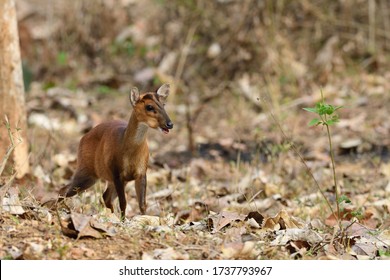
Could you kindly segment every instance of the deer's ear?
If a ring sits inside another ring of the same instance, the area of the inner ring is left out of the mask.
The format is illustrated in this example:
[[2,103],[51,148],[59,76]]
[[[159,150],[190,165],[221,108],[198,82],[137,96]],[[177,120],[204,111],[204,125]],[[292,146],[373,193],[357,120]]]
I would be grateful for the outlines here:
[[130,92],[129,98],[130,100],[131,105],[134,106],[135,106],[135,105],[140,98],[140,96],[139,91],[137,87],[133,87]]
[[157,94],[162,103],[165,103],[166,100],[169,95],[170,89],[170,85],[168,84],[164,84],[157,90]]

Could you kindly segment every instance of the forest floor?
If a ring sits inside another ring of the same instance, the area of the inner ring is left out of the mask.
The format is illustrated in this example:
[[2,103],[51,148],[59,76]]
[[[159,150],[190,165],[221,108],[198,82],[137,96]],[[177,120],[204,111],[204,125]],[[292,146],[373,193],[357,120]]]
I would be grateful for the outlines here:
[[[49,75],[31,82],[26,98],[31,173],[20,180],[4,173],[0,178],[0,259],[390,259],[390,93],[390,72],[378,73],[366,70],[327,73],[327,81],[322,88],[327,103],[342,107],[338,112],[341,120],[331,128],[338,184],[342,198],[340,223],[335,219],[336,203],[328,138],[325,127],[307,125],[314,116],[301,108],[314,107],[321,97],[321,89],[312,82],[307,84],[305,93],[300,93],[298,85],[293,94],[284,90],[287,82],[275,78],[269,82],[270,93],[263,90],[255,77],[244,74],[239,78],[208,91],[218,94],[198,107],[202,86],[174,92],[168,98],[166,109],[175,126],[167,136],[153,129],[147,133],[151,156],[148,172],[147,213],[140,216],[132,182],[126,186],[127,206],[126,221],[120,222],[118,209],[113,213],[104,207],[102,199],[105,183],[101,181],[81,195],[70,198],[50,209],[43,203],[56,197],[60,188],[68,183],[75,170],[78,143],[82,135],[100,122],[115,119],[128,119],[131,113],[127,90],[137,82],[116,76],[114,66],[97,64],[96,69],[84,64],[84,59],[60,51]],[[194,149],[189,151],[189,121],[187,113],[191,108],[197,114],[192,125]],[[279,80],[279,95],[272,94]],[[140,79],[149,73],[138,69]],[[326,200],[321,194],[313,178],[319,183]],[[183,72],[195,73],[184,67]],[[36,64],[31,69],[38,73]],[[113,64],[121,60],[118,55]],[[326,199],[333,209],[329,209]]]
[[[74,172],[78,141],[84,130],[103,120],[121,117],[127,119],[130,113],[130,104],[126,104],[127,96],[86,95],[80,89],[77,99],[66,99],[67,89],[55,88],[49,90],[46,98],[41,99],[38,83],[35,97],[33,89],[27,102],[30,122],[39,119],[29,130],[33,156],[32,175],[20,180],[3,177],[3,203],[1,221],[2,232],[0,258],[27,259],[289,259],[293,258],[314,259],[375,259],[387,258],[389,251],[390,168],[387,132],[390,100],[388,95],[374,91],[365,97],[350,96],[333,100],[331,93],[324,89],[328,100],[332,100],[345,107],[340,110],[340,123],[331,128],[335,148],[337,179],[342,192],[350,201],[342,206],[343,221],[341,230],[298,156],[291,148],[291,141],[296,145],[330,202],[334,205],[335,200],[326,131],[319,127],[307,127],[311,115],[300,108],[314,105],[306,103],[280,112],[280,123],[289,139],[285,139],[269,113],[257,113],[246,100],[234,97],[228,102],[219,99],[205,111],[197,129],[197,155],[193,156],[185,150],[185,123],[176,106],[167,105],[167,110],[172,116],[175,126],[168,136],[154,130],[148,134],[152,158],[148,174],[147,216],[139,215],[133,183],[129,183],[127,188],[128,206],[126,222],[118,221],[118,212],[113,214],[103,206],[101,196],[105,183],[100,183],[83,194],[67,200],[55,210],[50,210],[40,203],[56,196],[58,189],[66,183]],[[225,121],[218,118],[226,111],[230,112]],[[387,81],[383,80],[383,88],[390,89]],[[222,108],[219,103],[229,104]]]

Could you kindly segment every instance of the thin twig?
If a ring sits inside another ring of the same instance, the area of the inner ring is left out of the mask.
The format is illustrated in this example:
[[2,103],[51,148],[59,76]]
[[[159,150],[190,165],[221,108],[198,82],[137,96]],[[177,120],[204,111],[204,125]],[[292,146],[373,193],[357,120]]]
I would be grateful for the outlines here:
[[10,145],[8,148],[6,153],[4,157],[0,166],[0,176],[1,176],[3,172],[7,162],[11,154],[15,147],[16,146]]
[[272,105],[267,101],[264,103],[268,106],[267,110],[270,114],[272,119],[279,129],[283,137],[287,140],[290,145],[291,148],[296,154],[299,158],[301,162],[305,167],[308,174],[310,175],[314,182],[317,188],[320,192],[324,199],[332,214],[334,212],[330,203],[328,199],[325,195],[313,173],[311,169],[307,164],[301,153],[298,150],[293,141],[289,139],[283,129],[279,120],[278,121],[272,110]]
[[331,138],[329,125],[326,125],[326,126],[328,137],[330,151],[330,155],[331,159],[332,167],[334,182],[335,190],[336,204],[338,220],[340,221],[340,211],[339,202],[340,204],[339,197],[339,190],[337,182],[336,171],[334,156],[333,147]]
[[16,147],[21,141],[17,141],[19,142],[15,144],[11,130],[10,122],[9,121],[7,115],[5,115],[5,121],[4,123],[8,132],[8,136],[10,140],[11,144],[8,148],[6,153],[4,157],[0,166],[0,176],[1,176],[5,168],[7,162],[13,151]]
[[190,48],[192,44],[197,27],[197,25],[192,25],[194,26],[191,26],[187,34],[186,40],[181,52],[177,68],[176,69],[175,75],[174,77],[175,85],[179,84],[179,82],[181,78],[188,55],[190,51]]
[[[341,216],[339,202],[340,204],[339,197],[339,190],[337,182],[336,171],[334,156],[333,147],[329,125],[328,123],[327,114],[321,115],[320,113],[319,115],[322,121],[322,124],[326,126],[330,153],[332,168],[334,183],[335,192],[336,202],[337,220],[340,228],[341,228]],[[322,90],[321,91],[322,104],[326,103],[325,102],[324,97]]]

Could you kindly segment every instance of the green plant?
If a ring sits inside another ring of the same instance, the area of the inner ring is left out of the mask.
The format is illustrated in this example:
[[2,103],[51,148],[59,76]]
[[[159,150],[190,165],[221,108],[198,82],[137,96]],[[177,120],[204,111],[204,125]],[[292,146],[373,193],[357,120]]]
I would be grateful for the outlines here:
[[333,176],[336,200],[337,213],[337,217],[340,221],[340,208],[339,204],[343,201],[339,197],[339,191],[337,181],[335,162],[331,134],[330,130],[330,126],[333,125],[339,121],[339,117],[336,111],[343,107],[341,106],[335,106],[325,103],[324,95],[321,89],[321,101],[317,103],[314,108],[302,108],[309,112],[317,114],[320,118],[314,118],[309,122],[309,126],[314,126],[322,125],[326,127],[328,139],[330,156],[332,165]]
[[60,51],[57,55],[56,61],[57,59],[57,64],[60,66],[66,66],[68,63],[68,54],[66,52],[62,51]]
[[[332,213],[334,212],[331,204],[327,198],[324,192],[321,188],[319,183],[313,173],[311,169],[304,158],[299,149],[295,144],[293,140],[289,137],[287,135],[282,126],[281,121],[278,120],[272,109],[272,105],[270,102],[271,98],[267,93],[266,96],[262,98],[262,100],[273,121],[281,133],[286,143],[285,147],[289,146],[288,147],[287,149],[291,149],[298,157],[301,162],[304,166],[308,175],[310,176],[318,190],[320,192],[330,211]],[[260,100],[260,98],[257,99]]]
[[55,242],[60,244],[57,245],[57,243],[55,249],[59,256],[59,259],[65,259],[66,257],[67,252],[69,251],[70,247],[68,244],[61,244],[61,241],[59,241]]
[[7,255],[6,255],[1,259],[4,260],[14,260],[13,256],[9,254]]
[[379,256],[386,257],[390,257],[390,249],[379,249],[378,252]]
[[109,94],[113,92],[113,89],[111,87],[104,85],[100,85],[99,87],[98,85],[97,91],[102,94]]

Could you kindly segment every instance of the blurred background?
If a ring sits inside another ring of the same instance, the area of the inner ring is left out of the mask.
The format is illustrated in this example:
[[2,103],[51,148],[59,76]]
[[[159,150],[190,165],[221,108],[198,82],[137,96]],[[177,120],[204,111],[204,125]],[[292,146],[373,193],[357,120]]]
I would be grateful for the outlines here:
[[[13,204],[23,206],[23,215],[1,216],[2,227],[11,233],[0,239],[0,256],[16,258],[113,259],[135,258],[208,259],[257,258],[360,259],[388,257],[390,173],[389,153],[390,141],[390,2],[386,0],[277,0],[78,0],[16,0],[26,98],[31,174],[13,184]],[[165,108],[175,125],[168,135],[150,129],[148,139],[151,155],[148,177],[147,216],[140,216],[132,182],[126,190],[129,224],[118,224],[118,218],[103,206],[100,195],[106,186],[102,183],[80,195],[66,201],[66,208],[53,215],[41,202],[56,197],[60,188],[69,181],[75,169],[77,148],[81,136],[101,122],[114,119],[128,119],[131,111],[128,95],[131,87],[136,86],[142,91],[156,90],[162,83],[171,83],[171,92]],[[307,126],[314,115],[301,109],[315,106],[321,99],[321,90],[328,103],[339,107],[340,122],[331,127],[338,183],[343,199],[342,218],[352,223],[336,237],[336,221],[312,178],[317,180],[330,204],[335,205],[334,185],[326,128]],[[114,225],[117,235],[111,238],[70,241],[61,225],[68,217],[80,215],[89,221],[92,215],[106,225]],[[285,242],[283,229],[315,231],[322,241],[303,239]],[[300,156],[310,171],[301,163]]]

